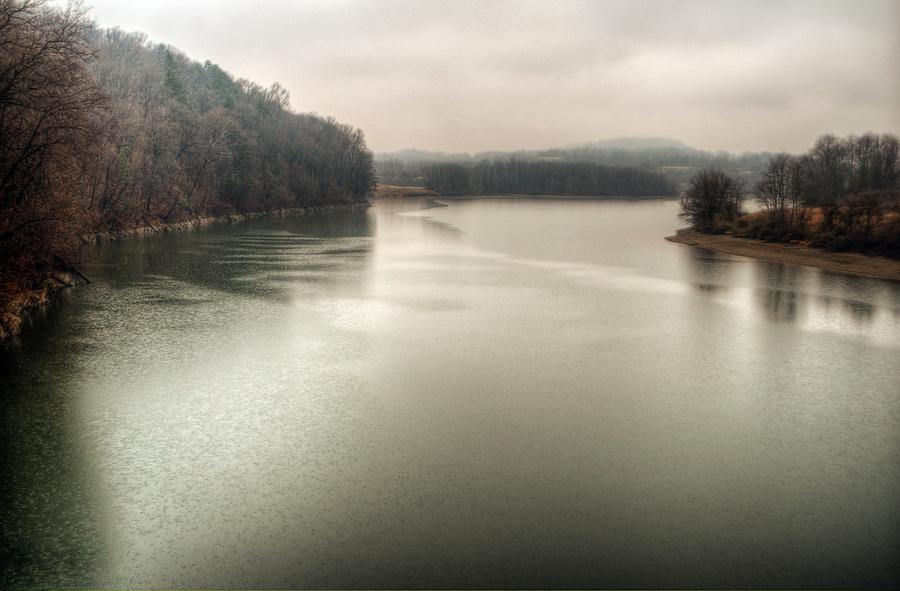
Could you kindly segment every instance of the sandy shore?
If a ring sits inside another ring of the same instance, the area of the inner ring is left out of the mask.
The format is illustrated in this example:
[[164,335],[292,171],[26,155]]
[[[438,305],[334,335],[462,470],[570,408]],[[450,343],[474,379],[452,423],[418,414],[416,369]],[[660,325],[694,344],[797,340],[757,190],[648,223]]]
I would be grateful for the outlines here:
[[683,229],[665,239],[676,243],[700,247],[714,252],[751,257],[771,262],[803,265],[820,268],[832,272],[900,281],[900,261],[877,256],[844,252],[831,252],[799,244],[774,243],[722,234],[716,235],[699,233],[689,229]]

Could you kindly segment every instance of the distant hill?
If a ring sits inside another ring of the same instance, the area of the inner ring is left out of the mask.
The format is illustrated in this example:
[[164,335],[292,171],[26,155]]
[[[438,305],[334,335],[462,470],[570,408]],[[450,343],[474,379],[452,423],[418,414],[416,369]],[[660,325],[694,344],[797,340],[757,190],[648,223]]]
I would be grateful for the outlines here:
[[411,148],[390,152],[376,153],[375,158],[378,160],[396,160],[406,162],[440,161],[444,162],[472,160],[473,156],[468,153],[452,153],[440,151],[429,151]]
[[655,136],[635,136],[606,139],[573,144],[566,147],[558,147],[536,150],[519,150],[513,151],[491,150],[474,153],[460,152],[431,151],[414,148],[408,148],[391,152],[376,153],[375,157],[379,160],[397,160],[405,162],[441,161],[447,162],[516,157],[528,159],[536,155],[541,156],[560,154],[566,151],[596,148],[609,149],[638,150],[656,148],[671,148],[687,150],[695,150],[685,143],[675,139]]

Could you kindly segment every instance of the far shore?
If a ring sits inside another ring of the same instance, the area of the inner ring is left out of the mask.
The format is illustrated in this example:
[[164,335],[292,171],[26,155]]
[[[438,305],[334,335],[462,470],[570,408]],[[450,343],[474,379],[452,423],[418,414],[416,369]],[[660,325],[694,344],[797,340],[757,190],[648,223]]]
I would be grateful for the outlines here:
[[378,183],[376,186],[373,196],[375,200],[422,198],[431,198],[442,197],[439,193],[422,187],[394,185]]
[[440,199],[448,201],[452,201],[522,199],[541,200],[591,201],[617,200],[632,201],[657,200],[677,200],[678,196],[654,195],[581,195],[559,194],[469,194],[465,195],[440,195]]
[[689,229],[681,229],[674,236],[669,236],[665,239],[675,243],[699,247],[713,252],[750,257],[770,262],[802,265],[819,268],[831,272],[860,276],[900,281],[900,260],[895,260],[884,257],[848,252],[832,252],[816,248],[800,243],[778,243],[752,239],[735,237],[729,234],[705,234]]
[[443,194],[421,187],[378,184],[375,191],[374,198],[378,200],[420,198],[438,198],[445,201],[462,201],[486,199],[526,199],[549,200],[660,200],[666,199],[673,200],[679,196],[665,195],[586,195],[552,194]]

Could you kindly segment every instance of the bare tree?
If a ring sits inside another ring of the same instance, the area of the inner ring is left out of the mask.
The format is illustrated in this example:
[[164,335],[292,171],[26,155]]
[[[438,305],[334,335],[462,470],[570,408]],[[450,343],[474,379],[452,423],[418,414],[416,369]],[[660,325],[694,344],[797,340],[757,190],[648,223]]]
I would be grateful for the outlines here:
[[95,53],[89,41],[91,26],[80,3],[73,3],[63,10],[47,8],[43,0],[0,0],[0,250],[3,254],[5,268],[16,267],[53,254],[75,236],[80,220],[72,188],[82,176],[86,149],[95,144],[101,131],[103,98],[87,65]]
[[823,225],[825,229],[830,229],[833,225],[841,204],[848,191],[848,184],[850,165],[848,143],[842,141],[829,133],[818,138],[805,161],[810,182],[806,194],[808,204],[820,206],[823,214]]
[[715,168],[707,168],[695,174],[689,181],[688,187],[681,199],[682,216],[689,220],[693,227],[702,231],[717,231],[722,229],[726,223],[734,221],[740,213],[743,189],[740,181]]
[[771,157],[760,179],[755,186],[756,195],[760,199],[767,211],[770,225],[779,230],[788,230],[796,228],[803,220],[804,214],[801,210],[801,205],[803,186],[803,172],[801,160],[785,153],[781,153]]

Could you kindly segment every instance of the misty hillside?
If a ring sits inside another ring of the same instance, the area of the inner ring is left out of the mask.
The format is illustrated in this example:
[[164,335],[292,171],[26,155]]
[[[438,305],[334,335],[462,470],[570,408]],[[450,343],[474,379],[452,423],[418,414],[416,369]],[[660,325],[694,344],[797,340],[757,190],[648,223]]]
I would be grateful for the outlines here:
[[703,168],[716,167],[742,178],[748,186],[756,182],[771,154],[767,152],[748,152],[737,154],[721,151],[714,152],[696,149],[674,139],[658,137],[629,137],[595,141],[570,147],[535,150],[481,152],[476,154],[435,152],[413,149],[376,154],[376,173],[380,183],[425,187],[428,167],[433,164],[517,160],[535,162],[586,163],[611,167],[633,168],[662,175],[675,187],[682,188],[692,174]]
[[562,148],[554,148],[535,150],[518,150],[512,151],[494,150],[471,153],[467,152],[455,152],[433,151],[411,148],[389,152],[381,152],[375,154],[376,160],[397,160],[406,162],[429,161],[473,161],[496,158],[505,158],[513,156],[526,158],[535,155],[544,155],[592,148],[634,150],[664,148],[673,148],[687,150],[694,150],[686,144],[676,139],[651,136],[635,136],[599,140],[580,143]]
[[379,153],[374,156],[378,160],[395,160],[405,162],[423,162],[446,161],[467,161],[475,159],[470,153],[454,153],[439,151],[434,151],[422,150],[414,148],[409,148],[398,151]]
[[679,140],[670,138],[653,136],[635,136],[633,137],[622,137],[593,141],[578,147],[591,147],[615,149],[616,148],[630,150],[652,148],[674,148],[691,149],[688,145]]

